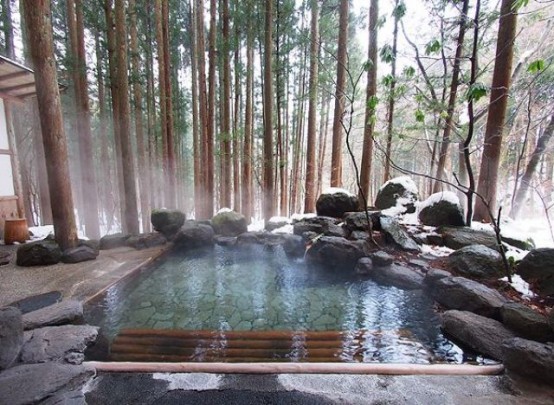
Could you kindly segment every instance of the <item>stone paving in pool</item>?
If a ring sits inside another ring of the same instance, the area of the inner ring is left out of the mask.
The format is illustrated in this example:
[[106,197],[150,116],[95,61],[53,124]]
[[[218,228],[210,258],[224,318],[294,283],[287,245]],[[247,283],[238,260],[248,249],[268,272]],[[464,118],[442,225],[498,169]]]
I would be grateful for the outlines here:
[[116,286],[108,292],[102,305],[104,319],[99,322],[104,334],[111,340],[121,329],[132,328],[202,330],[310,330],[367,331],[363,345],[367,348],[369,357],[399,361],[408,356],[414,361],[425,362],[437,356],[442,360],[459,360],[460,351],[443,337],[439,329],[437,317],[432,308],[432,301],[421,291],[406,291],[391,287],[381,286],[340,269],[333,271],[316,268],[307,268],[302,261],[290,261],[279,247],[273,251],[254,249],[247,252],[232,250],[217,246],[212,254],[170,255],[160,266],[127,287]]

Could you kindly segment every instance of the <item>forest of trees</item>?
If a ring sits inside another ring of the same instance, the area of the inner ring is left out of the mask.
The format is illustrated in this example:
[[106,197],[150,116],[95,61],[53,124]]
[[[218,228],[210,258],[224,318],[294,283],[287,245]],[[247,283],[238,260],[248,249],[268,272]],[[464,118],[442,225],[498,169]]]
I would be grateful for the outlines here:
[[[392,177],[408,173],[418,184],[422,198],[441,190],[452,189],[475,202],[474,220],[489,221],[500,205],[513,219],[537,210],[546,214],[552,207],[554,159],[552,136],[554,129],[554,2],[546,0],[420,0],[416,1],[388,0],[273,0],[269,1],[199,0],[2,0],[0,47],[2,53],[35,69],[38,97],[13,108],[27,221],[32,225],[47,224],[75,210],[77,227],[94,239],[105,233],[149,231],[150,210],[161,207],[178,208],[197,219],[211,218],[219,208],[228,207],[243,213],[248,219],[315,211],[315,199],[326,187],[341,187],[364,196],[370,206],[379,187]],[[61,113],[52,121],[44,118],[41,104],[50,106],[53,101],[40,95],[58,91],[58,82],[61,90]],[[51,203],[50,193],[59,199],[72,194],[73,208]],[[68,146],[64,151],[47,133],[65,134]],[[66,153],[68,167],[51,164]],[[67,188],[61,184],[68,176],[72,182]]]

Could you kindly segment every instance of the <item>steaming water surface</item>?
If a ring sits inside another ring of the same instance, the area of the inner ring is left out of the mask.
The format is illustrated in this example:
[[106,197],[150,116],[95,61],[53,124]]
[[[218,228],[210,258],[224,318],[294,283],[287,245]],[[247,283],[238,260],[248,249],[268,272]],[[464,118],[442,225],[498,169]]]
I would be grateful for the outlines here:
[[290,261],[280,248],[265,250],[259,246],[243,251],[216,246],[214,251],[183,254],[174,253],[165,258],[157,268],[126,284],[113,286],[98,305],[87,313],[89,322],[100,325],[102,333],[111,341],[122,329],[129,329],[239,331],[346,331],[343,347],[355,341],[356,349],[342,351],[339,358],[343,361],[428,363],[433,362],[464,362],[464,353],[441,334],[437,315],[432,308],[433,301],[421,291],[406,291],[387,286],[359,277],[344,269],[328,269],[308,267],[301,261]]

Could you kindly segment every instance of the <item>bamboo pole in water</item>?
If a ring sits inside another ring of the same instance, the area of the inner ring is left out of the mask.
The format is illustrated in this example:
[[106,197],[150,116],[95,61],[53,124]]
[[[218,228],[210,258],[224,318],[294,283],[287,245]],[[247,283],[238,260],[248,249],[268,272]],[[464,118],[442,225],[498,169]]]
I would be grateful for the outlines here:
[[404,364],[364,363],[359,364],[345,363],[225,363],[218,362],[210,363],[157,363],[123,362],[116,363],[108,362],[97,362],[93,361],[83,363],[95,368],[99,372],[145,372],[149,373],[158,372],[242,374],[266,374],[289,373],[324,374],[370,374],[393,375],[495,375],[503,372],[504,366],[500,364],[483,366],[465,365],[436,364],[432,365]]

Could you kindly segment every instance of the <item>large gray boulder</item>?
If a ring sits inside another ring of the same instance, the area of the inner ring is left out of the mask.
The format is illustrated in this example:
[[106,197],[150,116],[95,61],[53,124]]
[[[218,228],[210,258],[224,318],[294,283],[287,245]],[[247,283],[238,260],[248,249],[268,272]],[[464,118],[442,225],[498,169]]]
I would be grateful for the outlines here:
[[323,236],[316,240],[306,253],[306,259],[309,263],[318,264],[326,267],[353,270],[360,258],[368,255],[368,243],[361,241],[351,241],[341,237]]
[[375,207],[380,210],[384,210],[393,207],[397,206],[401,208],[402,213],[414,213],[416,209],[415,204],[419,199],[417,187],[411,178],[407,176],[401,176],[387,181],[379,190],[375,202]]
[[47,239],[25,244],[18,246],[16,264],[23,267],[34,266],[50,265],[59,263],[62,257],[62,251],[58,243],[53,240]]
[[80,366],[55,363],[50,362],[41,364],[23,365],[11,368],[0,375],[0,404],[13,405],[33,404],[47,399],[51,397],[76,390],[80,391],[85,384],[95,376],[95,370],[92,366],[78,365]]
[[372,231],[379,231],[381,225],[379,219],[381,215],[381,211],[368,211],[367,213],[362,211],[363,212],[349,212],[344,215],[343,219],[344,223],[344,226],[349,232],[360,231],[368,232],[368,222],[367,218],[368,216],[372,227]]
[[155,232],[150,233],[146,233],[132,236],[126,241],[127,246],[129,246],[139,250],[160,246],[161,246],[167,243],[167,238],[161,233]]
[[442,237],[445,246],[455,250],[459,249],[463,247],[477,244],[486,246],[493,249],[497,249],[497,244],[496,239],[493,233],[474,229],[469,227],[440,227],[436,230]]
[[17,308],[11,307],[0,308],[0,371],[10,367],[17,358],[23,345],[23,327],[22,314]]
[[554,341],[554,333],[550,327],[547,318],[541,314],[522,304],[513,302],[508,302],[502,307],[500,311],[502,322],[519,336],[525,338],[541,342]]
[[516,337],[503,342],[502,349],[502,355],[505,367],[511,372],[531,379],[550,384],[554,384],[554,343],[541,343]]
[[531,251],[523,258],[517,267],[516,272],[518,274],[526,281],[532,284],[538,294],[542,296],[554,296],[554,248],[539,248]]
[[464,226],[465,222],[464,213],[459,200],[455,193],[449,191],[446,191],[433,194],[423,201],[419,207],[418,217],[420,222],[424,225],[437,227],[440,226]]
[[175,246],[180,249],[191,249],[207,247],[212,247],[214,244],[214,229],[209,225],[193,222],[192,221],[186,223],[175,236],[174,241]]
[[178,210],[168,209],[154,209],[151,213],[151,222],[153,226],[153,229],[163,234],[166,238],[171,239],[183,225],[185,221],[186,217],[184,213]]
[[65,263],[78,263],[91,260],[95,260],[99,253],[99,251],[94,249],[90,246],[82,244],[76,247],[67,249],[63,251],[63,255],[61,261]]
[[433,268],[430,268],[425,275],[424,280],[424,286],[428,289],[432,290],[436,287],[435,285],[439,280],[452,277],[451,273],[445,270]]
[[368,274],[370,278],[381,284],[392,286],[402,289],[408,290],[419,289],[423,288],[423,275],[419,272],[411,268],[395,264],[387,266],[373,266],[371,270]]
[[295,222],[293,226],[293,233],[296,235],[303,236],[307,233],[313,233],[317,235],[344,237],[345,233],[344,229],[339,224],[340,220],[335,218],[323,216],[319,216],[317,217],[305,218]]
[[284,239],[283,244],[283,249],[288,257],[294,258],[303,257],[305,253],[306,249],[306,245],[302,237],[297,235],[289,234],[282,235]]
[[448,277],[440,279],[434,283],[434,287],[430,291],[433,298],[440,304],[448,309],[454,309],[473,312],[480,315],[491,318],[500,319],[500,309],[507,301],[500,293],[478,282],[461,277]]
[[74,300],[66,300],[61,302],[23,315],[23,319],[24,329],[27,330],[49,326],[54,326],[76,322],[79,322],[83,320],[83,307],[81,302]]
[[132,236],[129,234],[118,233],[114,234],[104,235],[100,240],[99,245],[100,250],[106,250],[118,248],[126,246],[127,240]]
[[482,245],[470,245],[459,249],[448,256],[448,263],[451,269],[461,276],[482,279],[498,278],[504,276],[504,269],[501,255],[497,251]]
[[337,218],[342,218],[345,213],[348,212],[358,211],[359,205],[358,197],[354,194],[342,189],[328,189],[317,198],[316,205],[316,211],[318,216],[325,216]]
[[215,234],[226,236],[237,236],[247,231],[248,225],[245,217],[241,214],[234,211],[228,210],[230,211],[222,211],[218,213],[212,218],[211,223],[214,230]]
[[497,360],[503,361],[502,343],[507,340],[516,336],[498,321],[465,311],[450,310],[442,314],[441,318],[441,322],[443,330],[457,341],[473,349],[478,352]]
[[62,326],[51,326],[32,330],[24,332],[24,343],[21,353],[21,361],[27,364],[49,362],[53,361],[62,363],[81,364],[84,359],[84,352],[87,346],[96,340],[98,333],[98,327],[87,325],[64,325]]
[[380,217],[381,230],[385,235],[386,240],[394,244],[400,248],[407,251],[418,252],[421,250],[417,244],[395,218],[384,215]]

